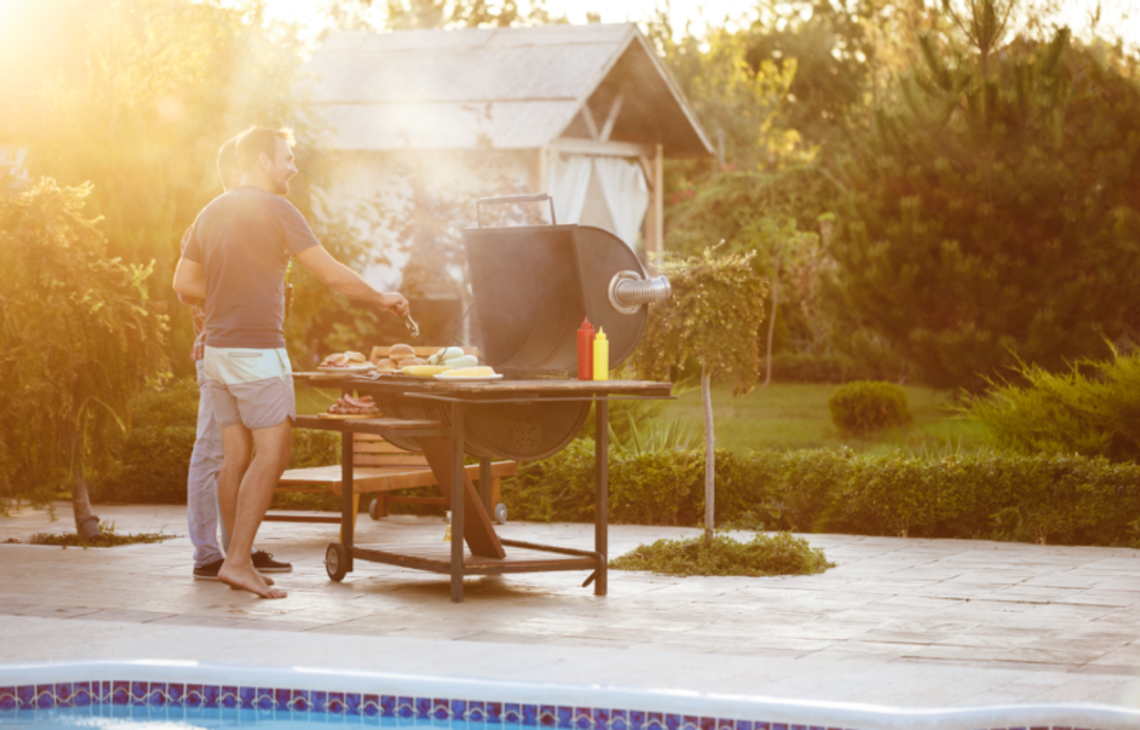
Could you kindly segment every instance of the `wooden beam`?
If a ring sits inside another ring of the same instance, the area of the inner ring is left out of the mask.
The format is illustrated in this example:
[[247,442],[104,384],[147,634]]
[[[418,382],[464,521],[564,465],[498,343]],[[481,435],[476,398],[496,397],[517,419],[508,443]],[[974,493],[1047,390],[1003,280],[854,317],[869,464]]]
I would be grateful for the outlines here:
[[588,103],[589,102],[583,104],[580,112],[588,129],[591,139],[595,140],[599,140],[599,132],[598,127]]
[[601,156],[628,157],[634,158],[639,157],[653,158],[655,154],[653,145],[630,142],[592,140],[581,138],[562,137],[550,144],[550,149],[555,152]]
[[643,156],[636,159],[640,167],[648,189],[652,195],[655,188],[655,183],[652,163],[652,159]]
[[614,127],[621,110],[624,100],[624,92],[619,92],[612,104],[606,120],[600,133],[600,141],[609,141]]

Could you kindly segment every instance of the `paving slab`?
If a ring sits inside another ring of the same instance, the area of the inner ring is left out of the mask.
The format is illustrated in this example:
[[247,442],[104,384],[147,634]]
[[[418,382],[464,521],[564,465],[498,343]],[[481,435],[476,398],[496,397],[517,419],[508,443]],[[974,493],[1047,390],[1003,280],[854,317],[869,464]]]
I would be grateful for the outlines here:
[[[163,532],[177,536],[161,543],[88,550],[27,545],[31,533],[72,531],[70,505],[60,501],[51,511],[26,509],[0,519],[0,662],[151,658],[368,670],[738,693],[791,699],[853,701],[920,707],[1086,700],[1136,708],[1140,702],[1140,550],[838,535],[807,535],[837,566],[820,575],[764,578],[677,578],[612,570],[609,596],[600,598],[580,585],[586,573],[543,573],[467,579],[464,604],[450,603],[448,577],[359,561],[342,584],[327,580],[322,557],[337,528],[319,524],[265,523],[256,544],[295,565],[294,573],[274,576],[290,597],[268,602],[213,582],[193,580],[184,506],[98,506],[97,512],[119,532]],[[444,539],[441,519],[397,516],[375,522],[362,515],[356,535],[360,545]],[[499,533],[517,540],[591,548],[593,525],[509,523]],[[645,542],[699,534],[686,528],[616,525],[610,530],[610,554],[617,556]]]

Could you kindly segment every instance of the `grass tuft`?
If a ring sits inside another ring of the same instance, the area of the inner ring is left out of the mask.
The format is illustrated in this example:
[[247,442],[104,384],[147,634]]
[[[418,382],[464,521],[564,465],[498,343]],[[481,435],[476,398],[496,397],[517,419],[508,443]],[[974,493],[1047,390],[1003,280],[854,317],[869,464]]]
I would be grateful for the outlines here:
[[799,575],[820,573],[836,565],[827,561],[822,549],[811,548],[807,541],[785,532],[768,535],[757,533],[750,542],[740,542],[722,532],[717,532],[710,539],[703,536],[686,540],[659,540],[649,545],[640,545],[632,551],[611,561],[610,567],[617,570],[648,571],[660,574],[682,576],[748,576]]
[[138,533],[116,534],[114,523],[100,522],[99,527],[99,535],[90,539],[85,539],[76,533],[34,533],[28,543],[38,545],[52,545],[64,547],[81,547],[85,549],[89,547],[113,547],[127,544],[144,543],[157,543],[177,536],[163,533]]

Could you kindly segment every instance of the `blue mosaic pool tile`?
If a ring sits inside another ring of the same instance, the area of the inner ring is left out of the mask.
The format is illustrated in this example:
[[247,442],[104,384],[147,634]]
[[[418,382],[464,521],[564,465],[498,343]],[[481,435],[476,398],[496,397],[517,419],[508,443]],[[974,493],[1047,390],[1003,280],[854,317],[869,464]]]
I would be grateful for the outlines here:
[[239,688],[235,685],[220,686],[216,704],[219,708],[226,709],[237,709],[241,703],[241,698],[239,694]]
[[141,705],[145,705],[147,701],[148,684],[145,682],[132,681],[124,683],[128,686],[129,694],[127,704],[132,706]]
[[272,688],[264,687],[255,689],[254,702],[254,707],[260,710],[267,711],[276,709],[277,703],[275,693]]
[[702,730],[701,722],[701,718],[697,716],[685,715],[687,716],[681,716],[680,723],[681,730]]
[[312,691],[309,693],[310,703],[310,713],[322,713],[326,712],[327,706],[327,693],[323,691]]
[[555,726],[561,730],[570,730],[573,724],[574,712],[572,707],[566,706],[558,706],[554,708],[553,719]]
[[121,681],[113,681],[111,684],[111,695],[110,704],[117,705],[128,705],[131,697],[131,690],[129,682]]
[[397,699],[396,716],[406,718],[414,717],[416,713],[416,709],[414,699],[410,697],[400,697]]
[[[647,730],[649,720],[648,713],[641,711],[634,710],[629,713],[629,718],[630,730]],[[658,730],[661,730],[662,722],[658,722]]]
[[538,726],[539,720],[539,707],[536,705],[521,704],[522,718],[519,722],[525,725]]
[[359,693],[345,693],[344,697],[345,709],[345,714],[351,716],[359,716],[363,714],[363,695]]
[[205,699],[203,686],[198,684],[186,684],[183,702],[183,706],[190,708],[199,708],[204,705]]
[[131,703],[155,707],[163,707],[167,704],[166,683],[152,682],[145,685],[142,702],[136,703]]
[[52,686],[52,693],[57,707],[72,707],[74,703],[73,687],[71,683],[57,683]]
[[[465,701],[465,708],[463,714],[463,718],[470,722],[484,722],[487,718],[487,714],[482,701],[475,701]],[[453,704],[453,711],[455,709]]]
[[[508,721],[505,717],[505,711],[504,707],[510,707],[510,705],[505,705],[499,702],[485,702],[484,705],[486,716],[486,722],[498,724]],[[518,716],[518,706],[515,705],[516,716]],[[518,722],[517,719],[510,722]]]
[[221,693],[221,687],[217,685],[203,685],[202,689],[203,697],[202,707],[207,708],[215,708],[219,707],[219,700]]
[[590,708],[579,708],[579,711],[588,713],[590,717],[590,727],[596,730],[609,730],[611,715],[610,710],[606,708]]
[[[493,720],[489,717],[487,722],[519,723],[523,723],[523,713],[521,704],[507,703],[502,708],[500,716]],[[488,703],[488,713],[491,714],[491,707]]]
[[626,710],[621,710],[615,709],[610,712],[608,726],[610,730],[630,730],[631,724]]
[[77,707],[88,707],[93,703],[94,699],[91,682],[76,682],[72,684],[72,704]]
[[346,708],[344,693],[340,692],[329,692],[326,698],[326,712],[331,714],[344,715]]
[[452,718],[451,702],[445,698],[431,698],[430,705],[427,713],[432,719],[439,720],[444,720]]
[[295,712],[303,712],[307,713],[311,707],[310,692],[303,690],[292,690],[292,695],[287,707]]
[[392,695],[380,695],[380,714],[381,716],[390,718],[395,716],[397,705],[397,698]]
[[771,730],[789,730],[788,724],[776,723],[771,726]]
[[36,685],[33,687],[34,707],[42,709],[49,709],[55,707],[54,696],[54,685]]
[[736,730],[754,730],[754,722],[747,720],[736,720],[735,723]]
[[361,714],[371,717],[379,717],[382,711],[380,696],[376,694],[365,694],[361,696],[360,709]]
[[592,730],[595,726],[595,721],[592,709],[588,707],[574,707],[571,719],[571,727],[574,730]]

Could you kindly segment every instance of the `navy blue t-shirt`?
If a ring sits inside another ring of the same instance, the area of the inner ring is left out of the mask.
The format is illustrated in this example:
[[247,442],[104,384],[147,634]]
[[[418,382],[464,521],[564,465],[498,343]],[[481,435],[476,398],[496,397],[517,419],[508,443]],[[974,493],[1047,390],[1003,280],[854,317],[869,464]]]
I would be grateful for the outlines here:
[[205,331],[207,346],[223,348],[254,348],[263,349],[284,347],[284,279],[290,257],[319,244],[301,213],[286,199],[255,186],[240,186],[214,199],[198,215],[182,257],[203,266],[207,283]]

